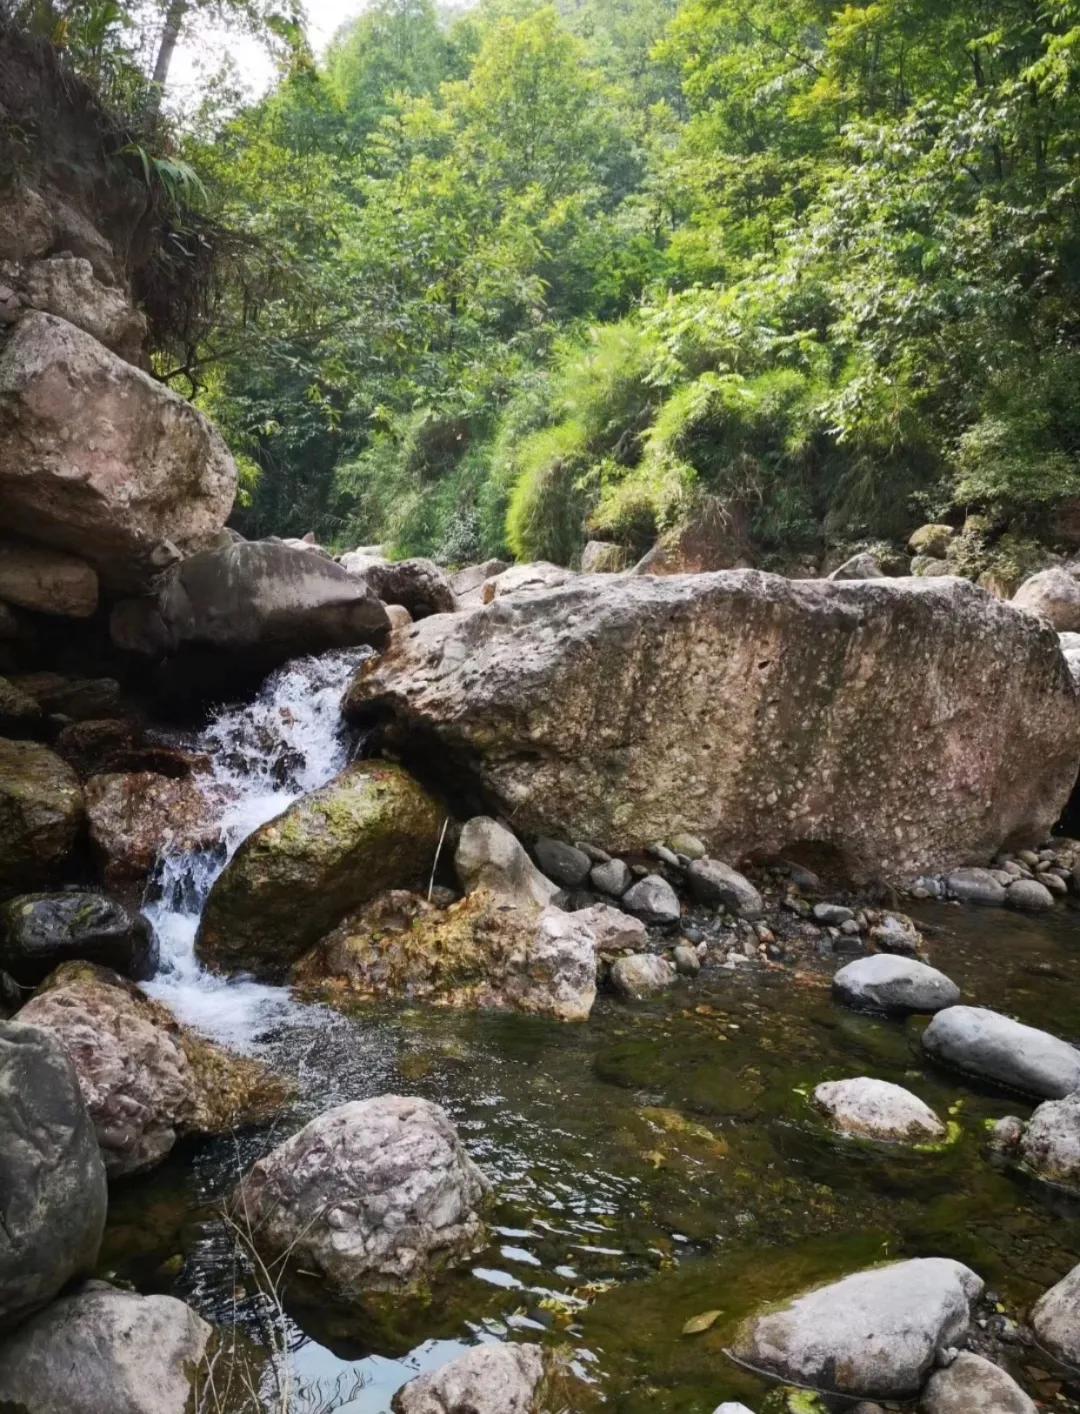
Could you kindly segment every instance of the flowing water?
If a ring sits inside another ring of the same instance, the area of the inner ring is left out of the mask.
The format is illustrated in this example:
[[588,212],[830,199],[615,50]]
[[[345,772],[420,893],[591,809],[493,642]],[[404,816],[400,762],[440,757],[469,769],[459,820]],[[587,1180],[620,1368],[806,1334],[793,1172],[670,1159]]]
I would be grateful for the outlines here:
[[[985,1122],[1031,1106],[927,1066],[919,1049],[920,1018],[902,1022],[852,1014],[832,1004],[828,984],[835,960],[772,972],[709,970],[654,1003],[629,1008],[602,997],[588,1025],[574,1027],[518,1016],[365,1005],[346,1016],[292,1000],[283,990],[209,978],[198,969],[192,945],[200,907],[224,860],[251,829],[342,768],[353,746],[339,731],[338,701],[352,666],[347,654],[293,665],[273,678],[254,705],[221,714],[201,739],[215,766],[206,784],[221,813],[221,846],[196,858],[164,860],[152,910],[167,969],[150,989],[192,1025],[263,1057],[299,1080],[296,1108],[271,1133],[187,1145],[157,1171],[114,1190],[104,1262],[139,1288],[177,1293],[211,1319],[238,1322],[260,1341],[260,1312],[219,1217],[219,1202],[255,1155],[331,1104],[391,1091],[424,1095],[444,1105],[497,1191],[489,1245],[469,1266],[439,1283],[428,1305],[379,1320],[327,1301],[287,1294],[290,1349],[299,1380],[351,1414],[387,1414],[394,1390],[475,1340],[516,1337],[568,1347],[602,1408],[624,1414],[708,1414],[725,1398],[760,1409],[767,1387],[729,1362],[722,1351],[737,1321],[759,1303],[882,1258],[937,1254],[959,1257],[980,1272],[1015,1314],[1080,1260],[1080,1203],[1024,1180],[986,1152]],[[1080,1041],[1080,932],[1071,909],[1038,920],[929,904],[921,910],[932,961],[953,976],[971,999]],[[868,1073],[903,1084],[959,1124],[959,1141],[935,1153],[901,1154],[834,1139],[815,1121],[805,1094],[819,1080]],[[1012,1371],[1034,1394],[1053,1392],[1037,1357],[1019,1352]],[[714,1309],[722,1314],[703,1335],[682,1335],[687,1319]]]

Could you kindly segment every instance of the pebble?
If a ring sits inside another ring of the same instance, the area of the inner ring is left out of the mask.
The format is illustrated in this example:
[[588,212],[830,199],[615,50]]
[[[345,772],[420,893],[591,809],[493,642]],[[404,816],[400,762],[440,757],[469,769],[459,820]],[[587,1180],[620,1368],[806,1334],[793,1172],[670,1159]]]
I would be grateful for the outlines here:
[[622,859],[612,859],[607,862],[593,865],[589,878],[594,887],[602,892],[618,898],[625,894],[630,886],[632,879],[631,871]]
[[854,911],[846,906],[825,902],[813,904],[812,915],[817,922],[830,926],[840,926],[854,919]]

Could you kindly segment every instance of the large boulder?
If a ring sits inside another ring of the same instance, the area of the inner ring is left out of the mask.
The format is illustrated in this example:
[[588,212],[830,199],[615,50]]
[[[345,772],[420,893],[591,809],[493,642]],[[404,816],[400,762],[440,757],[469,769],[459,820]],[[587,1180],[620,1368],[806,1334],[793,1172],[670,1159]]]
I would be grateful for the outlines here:
[[215,538],[231,510],[237,482],[236,467],[220,436],[191,404],[142,371],[114,355],[90,335],[54,315],[37,312],[26,315],[9,334],[0,353],[0,490],[7,528],[56,547],[75,551],[94,565],[107,585],[138,587],[179,553],[193,553]]
[[364,583],[383,604],[404,606],[414,621],[442,613],[454,612],[458,605],[448,575],[431,560],[419,558],[393,562],[374,558],[359,566],[355,557],[344,557],[342,564],[350,574]]
[[208,1381],[213,1329],[183,1302],[165,1295],[144,1296],[91,1281],[78,1292],[54,1303],[20,1328],[0,1348],[0,1405],[44,1414],[190,1414]]
[[144,881],[165,847],[187,852],[216,841],[216,829],[211,822],[208,801],[194,780],[168,777],[151,771],[103,773],[89,778],[84,787],[90,840],[107,884],[115,888]]
[[956,1069],[1027,1094],[1052,1099],[1061,1098],[1080,1088],[1080,1050],[1052,1035],[981,1007],[953,1006],[938,1012],[922,1035],[922,1045],[930,1056]]
[[960,1353],[948,1367],[934,1373],[927,1384],[919,1404],[920,1414],[1037,1414],[1037,1407],[1006,1371],[979,1355],[966,1351]]
[[1012,603],[1028,614],[1048,620],[1058,632],[1080,632],[1080,577],[1065,568],[1051,568],[1034,574],[1023,583],[1013,596]]
[[118,901],[96,893],[62,892],[20,895],[0,906],[0,967],[23,986],[35,986],[63,962],[79,960],[99,964],[139,981],[152,977],[157,965],[157,944],[143,915],[133,914]]
[[51,1032],[61,1041],[71,1057],[96,1133],[108,1175],[115,1177],[147,1170],[166,1156],[181,1135],[226,1133],[234,1126],[271,1117],[281,1105],[286,1091],[279,1081],[256,1062],[234,1055],[180,1027],[168,1011],[115,974],[91,965],[67,963],[60,967],[19,1013],[19,1020]]
[[391,1406],[393,1414],[544,1414],[550,1409],[570,1408],[550,1387],[561,1376],[553,1356],[537,1345],[485,1343],[470,1350],[434,1371],[416,1377],[396,1393]]
[[568,914],[557,908],[513,907],[484,890],[478,890],[443,911],[407,891],[392,891],[346,919],[297,964],[293,981],[325,988],[333,1000],[343,989],[351,998],[400,998],[450,1006],[515,1010],[572,1022],[587,1020],[596,996],[597,938],[580,914]]
[[878,953],[849,962],[834,975],[832,987],[835,997],[854,1008],[894,1013],[913,1012],[935,1012],[960,1002],[960,990],[945,974],[917,960],[888,953]]
[[1037,1301],[1031,1312],[1031,1324],[1039,1344],[1056,1358],[1075,1368],[1080,1369],[1080,1265],[1073,1268]]
[[803,841],[829,850],[852,877],[897,880],[995,853],[1003,843],[1044,839],[1074,785],[1080,733],[1077,691],[1051,631],[962,581],[802,582],[746,571],[663,578],[583,577],[563,586],[497,601],[486,610],[419,625],[380,658],[363,665],[347,697],[352,719],[380,726],[400,751],[421,750],[429,767],[470,777],[524,833],[594,841],[612,852],[627,852],[689,829],[716,855],[780,854]]
[[446,813],[401,767],[384,761],[363,761],[349,767],[327,785],[295,802],[289,809],[251,834],[241,845],[216,882],[206,903],[197,943],[199,957],[217,970],[245,969],[266,977],[282,976],[299,957],[351,912],[387,889],[409,888],[426,882],[433,868]]
[[733,1355],[741,1362],[774,1378],[856,1398],[906,1399],[916,1395],[935,1366],[944,1362],[946,1350],[962,1341],[972,1321],[971,1305],[982,1293],[983,1281],[963,1264],[946,1258],[922,1258],[885,1265],[855,1274],[811,1291],[746,1322],[734,1342]]
[[903,1087],[870,1076],[820,1083],[813,1092],[813,1103],[827,1118],[832,1128],[847,1136],[883,1142],[922,1145],[939,1143],[947,1137],[946,1127],[930,1107]]
[[73,1067],[59,1038],[47,1031],[23,1022],[0,1022],[0,1323],[0,1327],[14,1322],[53,1298],[71,1278],[91,1272],[97,1260],[105,1222],[107,1202],[106,1177],[93,1125],[88,1115]]
[[182,664],[192,664],[203,675],[214,670],[263,674],[293,657],[361,644],[384,645],[390,633],[386,610],[363,581],[312,549],[295,549],[278,540],[235,541],[196,553],[172,568],[160,581],[155,600],[122,601],[112,610],[111,633],[117,647],[152,657],[182,655]]
[[444,1110],[425,1099],[388,1095],[344,1104],[322,1114],[255,1164],[238,1188],[233,1204],[258,1247],[275,1261],[287,1257],[342,1295],[414,1291],[438,1268],[470,1255],[483,1241],[485,1231],[479,1210],[490,1188],[485,1177],[468,1156]]
[[0,739],[0,897],[49,881],[74,847],[84,819],[84,800],[79,781],[69,765],[47,748],[34,742]]
[[82,619],[93,615],[97,607],[99,590],[97,573],[86,561],[66,552],[4,538],[0,543],[0,598],[12,605],[55,616]]
[[140,362],[147,332],[147,318],[132,306],[121,288],[98,280],[88,259],[65,252],[30,262],[17,283],[27,306],[59,317],[89,334],[121,358],[132,363]]

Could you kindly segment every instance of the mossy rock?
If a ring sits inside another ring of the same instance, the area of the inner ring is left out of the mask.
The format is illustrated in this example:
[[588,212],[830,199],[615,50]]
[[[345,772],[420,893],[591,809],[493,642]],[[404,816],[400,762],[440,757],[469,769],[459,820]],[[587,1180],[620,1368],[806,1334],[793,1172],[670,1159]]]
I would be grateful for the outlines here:
[[0,898],[29,889],[53,877],[74,846],[83,823],[85,811],[82,791],[73,769],[51,751],[37,742],[0,739]]
[[244,969],[269,978],[281,977],[304,952],[336,926],[344,916],[387,889],[413,887],[426,880],[434,863],[445,813],[441,806],[399,766],[379,760],[352,764],[326,786],[300,800],[245,840],[218,880],[208,900],[198,940],[198,954],[207,965],[224,971]]

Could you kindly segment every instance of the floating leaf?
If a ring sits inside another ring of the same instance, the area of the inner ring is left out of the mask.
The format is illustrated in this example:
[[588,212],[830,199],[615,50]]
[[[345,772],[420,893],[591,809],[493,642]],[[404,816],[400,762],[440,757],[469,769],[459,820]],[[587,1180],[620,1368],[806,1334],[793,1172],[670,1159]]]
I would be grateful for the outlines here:
[[682,1329],[682,1335],[693,1335],[702,1333],[711,1328],[722,1313],[720,1310],[709,1310],[691,1318],[685,1323]]

